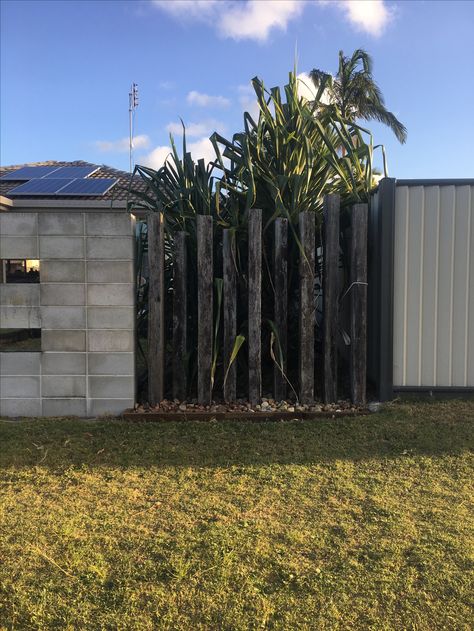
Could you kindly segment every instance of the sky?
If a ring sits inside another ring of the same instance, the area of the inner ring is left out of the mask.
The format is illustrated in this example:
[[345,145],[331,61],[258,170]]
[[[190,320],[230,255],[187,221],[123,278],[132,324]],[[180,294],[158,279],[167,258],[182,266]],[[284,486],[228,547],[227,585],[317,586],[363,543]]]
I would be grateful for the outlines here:
[[408,127],[408,141],[402,146],[389,129],[375,122],[365,123],[373,133],[375,144],[384,144],[391,178],[474,178],[473,142],[474,138],[474,1],[309,0],[219,0],[51,1],[1,0],[1,129],[0,162],[3,166],[49,160],[84,160],[128,170],[129,91],[132,82],[138,83],[139,103],[135,113],[134,163],[160,167],[169,152],[169,132],[181,143],[181,119],[186,123],[188,144],[194,158],[210,158],[209,136],[214,130],[229,138],[242,129],[243,111],[256,109],[249,80],[258,75],[268,87],[283,86],[296,63],[298,73],[306,73],[315,67],[335,74],[339,49],[347,55],[362,47],[374,58],[374,76],[382,91],[388,108]]

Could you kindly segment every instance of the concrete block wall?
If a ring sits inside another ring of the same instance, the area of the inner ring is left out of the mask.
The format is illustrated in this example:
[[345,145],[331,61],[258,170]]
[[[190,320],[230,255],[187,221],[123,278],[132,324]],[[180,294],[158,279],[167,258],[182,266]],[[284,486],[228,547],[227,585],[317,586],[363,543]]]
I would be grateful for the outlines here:
[[0,327],[5,328],[42,328],[41,352],[0,352],[0,414],[7,416],[46,416],[115,414],[133,406],[135,399],[134,218],[125,212],[6,212],[0,214],[0,258],[27,258],[40,260],[40,284],[0,284]]

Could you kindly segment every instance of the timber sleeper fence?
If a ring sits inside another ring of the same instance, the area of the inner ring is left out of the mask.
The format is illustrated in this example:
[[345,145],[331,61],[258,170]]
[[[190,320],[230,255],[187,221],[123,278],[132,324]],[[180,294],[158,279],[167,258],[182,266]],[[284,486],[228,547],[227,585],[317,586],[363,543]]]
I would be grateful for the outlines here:
[[[197,364],[196,389],[198,403],[209,405],[214,395],[214,384],[219,380],[222,396],[229,403],[246,397],[253,405],[261,402],[263,387],[277,401],[286,399],[292,391],[301,403],[311,404],[315,399],[315,383],[319,382],[321,397],[328,404],[338,399],[338,350],[340,334],[341,292],[350,304],[349,389],[352,402],[359,406],[366,403],[367,323],[367,204],[358,204],[350,208],[349,285],[342,292],[340,267],[341,247],[340,202],[338,194],[325,197],[321,231],[317,230],[315,212],[301,212],[296,226],[291,226],[286,218],[278,218],[264,227],[261,209],[250,209],[246,226],[246,261],[240,263],[245,271],[245,305],[239,290],[238,258],[233,231],[219,225],[211,215],[195,215],[196,250],[188,249],[189,234],[183,231],[173,234],[172,248],[165,250],[166,237],[163,213],[151,212],[147,218],[149,278],[148,301],[148,403],[153,406],[159,404],[167,393],[184,402],[190,393],[189,373],[184,368],[194,350]],[[272,295],[271,349],[264,348],[265,358],[262,362],[262,332],[267,323],[262,311],[262,292],[268,292],[267,281]],[[290,356],[289,337],[296,342],[297,361],[296,378],[288,378]],[[296,269],[289,255],[289,240],[297,244],[299,255]],[[171,290],[166,289],[165,257],[171,257]],[[297,320],[289,292],[290,278],[297,289],[296,301]],[[319,323],[317,315],[317,286],[322,292],[323,313]],[[190,304],[189,282],[197,288],[197,305]],[[246,353],[246,361],[237,369],[238,354]],[[198,318],[195,333],[190,332],[193,314]],[[319,330],[319,352],[316,336],[317,326]],[[218,265],[222,278],[218,278],[216,270]]]

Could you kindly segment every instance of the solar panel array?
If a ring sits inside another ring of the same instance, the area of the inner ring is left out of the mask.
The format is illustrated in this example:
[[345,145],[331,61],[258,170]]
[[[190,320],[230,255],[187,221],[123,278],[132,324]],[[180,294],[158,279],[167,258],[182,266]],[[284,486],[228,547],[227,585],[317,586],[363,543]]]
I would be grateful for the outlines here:
[[66,167],[36,166],[34,167],[23,167],[4,176],[0,180],[25,182],[8,191],[8,196],[37,196],[46,195],[69,196],[97,196],[104,195],[117,183],[118,179],[108,178],[87,178],[100,168],[96,166],[78,166]]
[[13,181],[20,181],[24,180],[26,181],[35,178],[41,178],[53,172],[58,167],[44,166],[38,166],[34,167],[24,167],[17,170],[9,173],[1,178],[2,181],[8,180]]
[[94,179],[75,179],[66,186],[56,193],[59,195],[103,195],[109,190],[110,190],[117,180],[110,178],[98,178]]
[[96,166],[78,166],[66,167],[44,166],[35,166],[31,167],[24,167],[10,173],[2,177],[1,180],[18,181],[26,181],[38,178],[62,178],[70,179],[79,178],[84,178],[100,169]]
[[42,178],[40,179],[33,179],[7,192],[9,196],[42,195],[75,196],[88,196],[103,195],[114,186],[117,180],[110,178],[82,179],[80,178],[73,179]]
[[71,167],[61,167],[43,177],[52,178],[85,178],[95,172],[99,169],[99,167],[93,166],[75,166]]
[[60,189],[74,181],[70,179],[63,179],[43,178],[41,179],[33,179],[18,186],[8,192],[9,195],[53,195],[59,193]]

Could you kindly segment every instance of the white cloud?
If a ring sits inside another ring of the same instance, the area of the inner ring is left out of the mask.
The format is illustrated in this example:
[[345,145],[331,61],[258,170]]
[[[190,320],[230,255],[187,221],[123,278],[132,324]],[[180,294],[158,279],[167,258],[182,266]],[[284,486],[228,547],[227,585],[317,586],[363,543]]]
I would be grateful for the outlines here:
[[192,105],[196,105],[202,107],[228,107],[230,104],[230,100],[220,95],[213,96],[193,90],[189,92],[186,98],[188,103]]
[[266,41],[272,29],[286,30],[287,25],[290,20],[300,15],[306,3],[299,0],[267,0],[263,3],[259,0],[249,0],[245,2],[229,5],[226,11],[221,12],[218,28],[222,31],[223,35],[237,40],[246,39],[253,39],[259,41]]
[[337,0],[334,2],[320,1],[320,4],[335,6],[344,13],[346,19],[357,29],[365,32],[376,37],[381,36],[394,15],[394,10],[388,7],[384,0]]
[[[97,141],[94,143],[97,149],[102,152],[124,153],[129,151],[129,138],[127,137],[114,141]],[[147,149],[150,145],[150,138],[146,135],[138,135],[133,138],[133,149]]]
[[159,82],[158,86],[160,89],[168,91],[168,90],[172,90],[175,86],[174,81],[164,80]]
[[[311,101],[315,99],[317,91],[315,86],[308,73],[302,72],[297,75],[298,85],[298,95],[304,98],[309,101]],[[329,104],[330,102],[330,98],[328,93],[326,89],[322,94],[321,101],[322,103]]]
[[[203,158],[207,163],[216,159],[215,153],[211,142],[208,137],[203,137],[191,143],[187,143],[187,149],[191,154],[195,162],[199,159]],[[165,161],[169,156],[171,152],[171,148],[168,146],[158,146],[148,154],[137,158],[137,164],[141,164],[156,169],[162,167]]]
[[150,167],[157,170],[162,166],[167,158],[171,152],[171,148],[167,145],[165,146],[158,146],[154,149],[148,154],[141,156],[137,158],[136,163],[141,165]]
[[194,19],[205,20],[214,14],[215,11],[222,2],[222,0],[152,0],[153,5],[174,17],[187,20]]
[[204,158],[206,163],[216,160],[216,155],[213,146],[208,137],[204,137],[192,143],[188,143],[187,148],[190,152],[195,162],[199,159]]
[[307,0],[247,0],[173,0],[154,0],[153,5],[177,19],[183,21],[197,20],[212,25],[220,36],[237,40],[250,39],[261,41],[267,40],[272,29],[285,30],[289,21],[298,16],[303,10]]
[[219,36],[237,40],[250,39],[261,42],[266,41],[273,30],[286,30],[288,23],[299,16],[308,6],[316,4],[336,7],[355,28],[377,37],[381,35],[392,18],[395,10],[387,6],[386,0],[316,0],[312,2],[306,0],[153,0],[154,6],[167,13],[175,19],[184,22],[200,21],[214,27]]
[[[225,124],[218,120],[211,119],[199,122],[192,122],[188,124],[185,123],[186,134],[187,138],[192,137],[209,136],[215,131],[221,133],[225,132],[226,128]],[[181,121],[177,122],[170,122],[166,127],[167,131],[175,135],[182,135],[183,128]]]

